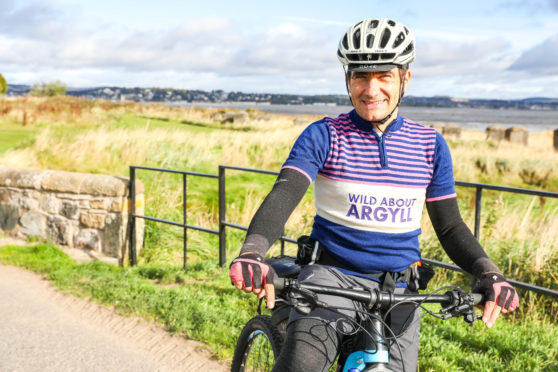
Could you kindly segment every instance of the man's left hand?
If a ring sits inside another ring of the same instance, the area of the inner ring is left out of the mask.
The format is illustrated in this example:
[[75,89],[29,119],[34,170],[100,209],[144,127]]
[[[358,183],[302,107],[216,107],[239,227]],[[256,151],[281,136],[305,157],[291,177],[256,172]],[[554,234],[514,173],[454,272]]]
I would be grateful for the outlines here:
[[506,313],[515,310],[519,305],[519,298],[517,293],[513,287],[507,282],[503,275],[496,273],[487,273],[482,275],[477,285],[473,288],[473,292],[477,293],[481,293],[485,296],[485,300],[482,319],[488,328],[491,328],[498,317],[500,313]]

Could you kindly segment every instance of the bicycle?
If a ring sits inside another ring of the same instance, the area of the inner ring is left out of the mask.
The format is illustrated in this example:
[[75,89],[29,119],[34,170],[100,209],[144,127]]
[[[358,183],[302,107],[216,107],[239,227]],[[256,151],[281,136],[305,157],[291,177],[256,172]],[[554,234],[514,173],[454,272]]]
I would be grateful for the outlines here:
[[[269,315],[261,315],[261,300],[258,309],[259,314],[246,323],[238,339],[231,368],[231,372],[271,371],[281,349],[286,332],[287,322],[291,308],[306,314],[314,307],[330,309],[334,308],[318,300],[317,294],[335,295],[362,302],[367,308],[367,320],[360,324],[355,324],[360,329],[351,337],[356,341],[351,344],[362,346],[340,353],[335,372],[381,371],[390,371],[387,367],[391,347],[390,340],[394,340],[393,344],[397,345],[397,337],[386,324],[385,318],[392,308],[401,304],[413,303],[418,307],[425,303],[439,303],[442,307],[438,313],[422,308],[429,314],[442,319],[446,319],[463,316],[465,321],[471,324],[478,318],[474,312],[474,306],[482,302],[483,295],[475,293],[466,293],[455,287],[445,287],[429,294],[395,294],[390,291],[355,289],[343,289],[335,287],[319,286],[300,283],[296,279],[301,267],[294,262],[294,257],[285,256],[268,260],[278,274],[274,283],[276,291],[276,306]],[[443,294],[436,294],[445,289],[450,289]]]

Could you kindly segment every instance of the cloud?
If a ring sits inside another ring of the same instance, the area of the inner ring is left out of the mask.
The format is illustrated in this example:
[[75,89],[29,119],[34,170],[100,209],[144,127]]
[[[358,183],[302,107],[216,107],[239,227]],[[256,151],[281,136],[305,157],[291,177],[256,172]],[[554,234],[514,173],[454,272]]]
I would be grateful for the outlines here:
[[527,14],[531,14],[545,12],[549,10],[558,12],[558,0],[531,0],[527,2],[523,0],[506,0],[497,5],[495,9],[499,9],[502,8],[511,10],[524,9]]
[[500,39],[490,39],[462,42],[443,40],[430,39],[417,44],[417,54],[415,66],[413,67],[418,73],[429,76],[438,75],[466,75],[484,73],[491,73],[495,71],[503,70],[509,63],[510,44]]
[[533,74],[558,75],[558,34],[555,35],[548,38],[539,44],[524,52],[509,66],[508,70],[515,71],[524,71]]
[[17,8],[14,1],[9,0],[2,3],[2,7],[0,7],[0,33],[4,35],[8,35],[19,38],[31,38],[41,40],[52,40],[52,41],[65,39],[67,35],[71,35],[69,27],[63,22],[65,15],[62,11],[52,7],[48,3],[36,2]]
[[290,23],[279,24],[263,32],[248,35],[242,27],[225,19],[212,16],[193,22],[184,24],[163,32],[138,32],[106,35],[76,29],[67,40],[47,40],[30,37],[11,38],[7,36],[0,36],[0,48],[6,52],[3,56],[3,64],[16,64],[22,67],[35,65],[39,60],[43,66],[81,68],[99,67],[120,68],[139,71],[144,70],[184,70],[232,75],[257,74],[267,75],[285,73],[311,72],[326,68],[335,62],[335,43],[323,36],[306,32],[301,26]]
[[[337,43],[346,26],[338,22],[296,17],[276,17],[264,30],[237,19],[212,15],[157,29],[146,27],[136,30],[117,24],[92,25],[89,20],[67,9],[56,9],[56,2],[38,2],[34,0],[26,5],[10,0],[3,0],[0,10],[0,71],[13,82],[30,84],[37,81],[61,79],[71,86],[111,85],[134,86],[161,86],[191,89],[214,89],[311,94],[344,93],[343,73],[336,56]],[[506,39],[490,38],[474,30],[465,34],[456,31],[452,34],[426,29],[420,31],[417,59],[413,66],[413,78],[410,94],[437,94],[477,96],[497,95],[497,86],[507,86],[510,80],[522,78],[522,83],[536,89],[535,81],[542,83],[529,74],[536,65],[540,72],[557,74],[552,62],[558,59],[558,34],[520,55]],[[558,7],[558,0],[544,0],[547,6]],[[551,92],[557,92],[555,79]]]
[[[242,81],[252,81],[252,90],[261,92],[282,89],[293,92],[311,88],[310,80],[316,81],[316,87],[326,87],[324,92],[332,92],[330,80],[334,77],[342,81],[341,69],[335,56],[337,40],[331,40],[326,35],[309,32],[304,25],[288,22],[277,24],[265,30],[254,33],[243,25],[222,17],[209,16],[164,30],[105,32],[101,30],[88,30],[82,25],[65,26],[52,21],[51,27],[72,27],[65,38],[39,38],[34,36],[42,26],[24,28],[10,34],[0,34],[0,48],[3,52],[0,62],[0,70],[8,72],[10,76],[29,77],[34,70],[36,78],[31,81],[22,81],[18,83],[32,83],[47,76],[49,80],[67,77],[72,79],[68,84],[87,81],[86,76],[90,76],[91,81],[98,81],[102,70],[106,76],[126,76],[134,82],[133,75],[138,76],[136,85],[144,85],[139,75],[150,81],[157,81],[156,76],[169,77],[167,85],[184,80],[183,88],[190,88],[190,83],[208,81],[235,81],[243,91]],[[3,19],[23,17],[23,9],[17,17],[13,11],[2,15]],[[37,19],[38,15],[30,11],[31,18]],[[204,79],[195,78],[203,75]]]

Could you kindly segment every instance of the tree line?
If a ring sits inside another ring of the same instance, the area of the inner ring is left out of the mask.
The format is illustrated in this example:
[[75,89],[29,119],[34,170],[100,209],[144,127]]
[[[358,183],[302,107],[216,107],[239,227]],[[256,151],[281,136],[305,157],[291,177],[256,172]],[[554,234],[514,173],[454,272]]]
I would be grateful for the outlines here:
[[[30,90],[29,95],[39,97],[51,97],[56,96],[65,95],[67,91],[67,87],[66,84],[59,80],[48,82],[39,82],[34,84]],[[0,95],[6,94],[8,90],[8,83],[4,77],[0,72]]]

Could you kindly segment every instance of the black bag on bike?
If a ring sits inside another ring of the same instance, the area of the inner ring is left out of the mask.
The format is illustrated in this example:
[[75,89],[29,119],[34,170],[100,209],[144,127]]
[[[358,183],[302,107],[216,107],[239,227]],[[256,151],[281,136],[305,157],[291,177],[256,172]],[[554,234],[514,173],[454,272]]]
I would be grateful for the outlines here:
[[418,269],[419,278],[418,279],[418,286],[420,290],[424,290],[426,289],[429,282],[431,280],[435,273],[434,269],[429,265],[423,262],[422,262]]
[[298,249],[297,253],[297,257],[295,263],[299,265],[307,265],[311,264],[315,262],[319,259],[321,251],[319,244],[317,240],[309,236],[303,235],[297,239]]

